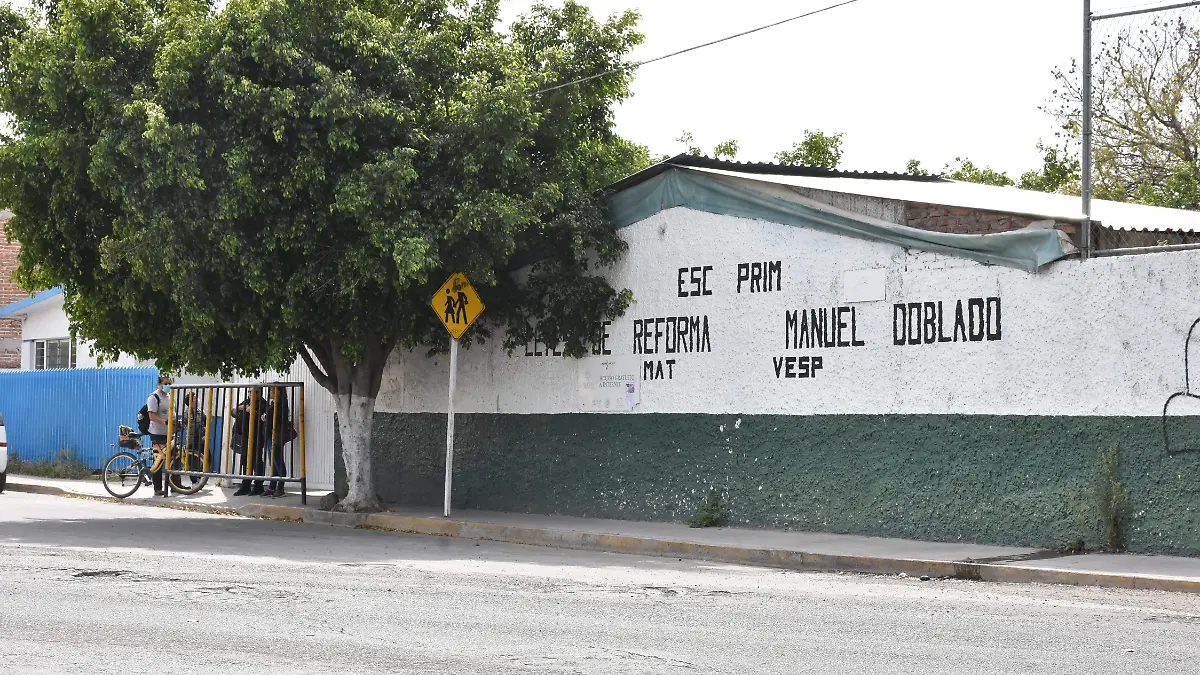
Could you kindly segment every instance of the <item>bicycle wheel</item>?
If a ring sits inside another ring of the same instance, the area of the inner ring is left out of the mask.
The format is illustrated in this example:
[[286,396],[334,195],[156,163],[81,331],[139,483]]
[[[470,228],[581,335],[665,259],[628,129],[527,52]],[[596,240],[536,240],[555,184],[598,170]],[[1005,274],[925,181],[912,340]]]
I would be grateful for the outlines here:
[[129,497],[139,488],[143,477],[143,466],[140,460],[132,453],[120,452],[110,457],[105,463],[102,473],[102,483],[107,492],[114,497],[122,499]]
[[[206,485],[208,477],[189,474],[170,475],[171,489],[179,494],[188,495],[194,494]],[[185,469],[183,459],[177,455],[171,458],[172,470],[186,470],[202,471],[202,460],[196,453],[186,453],[187,467]]]

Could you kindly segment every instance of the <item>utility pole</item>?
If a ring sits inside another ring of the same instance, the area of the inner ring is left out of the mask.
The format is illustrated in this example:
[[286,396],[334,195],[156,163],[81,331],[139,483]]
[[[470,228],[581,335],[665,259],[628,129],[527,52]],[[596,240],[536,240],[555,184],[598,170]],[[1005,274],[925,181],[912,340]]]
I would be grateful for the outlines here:
[[1090,0],[1083,0],[1084,18],[1082,74],[1082,136],[1081,187],[1083,220],[1081,224],[1079,241],[1081,261],[1089,259],[1091,244],[1092,138],[1092,26],[1093,20]]

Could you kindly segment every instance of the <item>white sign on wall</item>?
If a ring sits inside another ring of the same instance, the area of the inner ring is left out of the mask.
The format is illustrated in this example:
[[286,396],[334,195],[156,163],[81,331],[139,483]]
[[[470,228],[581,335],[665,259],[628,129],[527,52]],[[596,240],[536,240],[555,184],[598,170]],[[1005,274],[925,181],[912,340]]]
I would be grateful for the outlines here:
[[579,383],[578,394],[580,411],[599,412],[632,411],[637,406],[640,389],[638,363],[632,359],[608,356],[601,358],[583,358],[579,364]]
[[885,300],[886,269],[868,269],[842,272],[842,279],[844,302],[849,303],[875,302]]

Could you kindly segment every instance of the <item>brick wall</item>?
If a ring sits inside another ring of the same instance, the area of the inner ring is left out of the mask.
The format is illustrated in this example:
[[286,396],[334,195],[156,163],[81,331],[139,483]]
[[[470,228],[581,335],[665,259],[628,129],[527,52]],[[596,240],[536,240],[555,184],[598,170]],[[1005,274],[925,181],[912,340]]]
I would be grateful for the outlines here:
[[[4,229],[7,219],[0,215],[0,308],[25,298],[29,295],[14,282],[11,277],[17,266],[17,257],[20,247],[17,243],[8,241]],[[11,319],[0,319],[0,340],[21,340],[21,324],[19,320]],[[20,352],[19,348],[15,350],[9,349],[0,349],[0,368],[20,368]]]
[[[1033,222],[1046,219],[1001,212],[909,202],[906,209],[906,224],[911,227],[932,231],[962,234],[986,234],[1003,232],[1025,228]],[[1079,227],[1075,224],[1056,222],[1055,228],[1064,231],[1075,241]]]
[[[987,234],[1022,229],[1037,221],[1048,219],[1011,213],[914,202],[908,202],[801,187],[788,188],[810,199],[846,210],[897,224],[930,231],[960,234]],[[1055,222],[1054,227],[1064,232],[1078,245],[1078,225],[1071,223]],[[786,199],[786,194],[776,195]]]

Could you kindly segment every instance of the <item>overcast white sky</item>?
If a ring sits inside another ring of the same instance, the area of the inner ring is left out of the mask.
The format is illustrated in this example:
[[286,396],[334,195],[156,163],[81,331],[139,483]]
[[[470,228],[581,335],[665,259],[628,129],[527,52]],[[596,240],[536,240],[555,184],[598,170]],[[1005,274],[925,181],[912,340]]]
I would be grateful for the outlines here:
[[[801,139],[805,128],[845,133],[843,169],[900,171],[914,157],[935,171],[959,155],[1016,175],[1040,164],[1037,139],[1051,139],[1055,130],[1051,119],[1039,110],[1054,89],[1051,69],[1077,59],[1081,49],[1082,0],[859,0],[855,4],[645,67],[637,75],[633,97],[617,113],[618,132],[650,147],[653,153],[675,153],[683,149],[674,139],[686,128],[705,150],[730,137],[741,142],[740,160],[770,161],[774,153]],[[601,17],[630,8],[639,10],[646,39],[633,58],[646,59],[832,4],[836,0],[580,0]],[[1150,0],[1093,0],[1093,12],[1150,4]],[[532,0],[507,0],[507,20],[528,8]]]
[[[1040,110],[1055,89],[1051,70],[1078,58],[1081,50],[1082,0],[858,0],[855,4],[644,67],[635,77],[634,96],[617,111],[618,132],[660,154],[684,150],[675,140],[686,129],[707,152],[717,143],[732,137],[742,144],[738,160],[770,161],[775,153],[801,139],[805,128],[845,133],[843,169],[901,171],[909,158],[916,158],[933,171],[960,156],[1016,176],[1041,164],[1036,142],[1054,138],[1054,122]],[[578,0],[602,17],[631,8],[640,11],[645,41],[632,58],[647,59],[833,4],[837,0]],[[1163,6],[1169,0],[1092,0],[1092,11],[1100,13],[1137,6]],[[530,7],[534,0],[505,0],[505,24]]]

